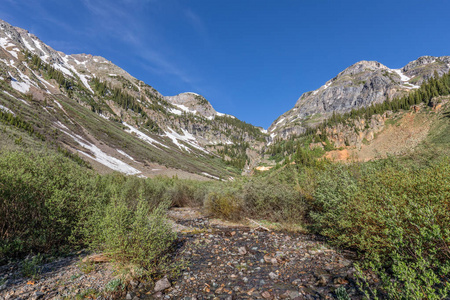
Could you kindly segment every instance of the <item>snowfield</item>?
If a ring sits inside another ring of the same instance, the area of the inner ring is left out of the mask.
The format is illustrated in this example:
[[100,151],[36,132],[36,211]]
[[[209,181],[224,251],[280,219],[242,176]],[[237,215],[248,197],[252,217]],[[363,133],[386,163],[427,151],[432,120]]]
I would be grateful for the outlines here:
[[107,154],[100,149],[96,146],[91,144],[84,140],[81,136],[72,134],[68,132],[68,128],[61,123],[56,121],[55,125],[57,125],[62,132],[69,136],[80,145],[94,154],[92,155],[80,150],[76,150],[86,156],[104,165],[113,170],[129,175],[134,175],[142,173],[133,167],[118,159]]

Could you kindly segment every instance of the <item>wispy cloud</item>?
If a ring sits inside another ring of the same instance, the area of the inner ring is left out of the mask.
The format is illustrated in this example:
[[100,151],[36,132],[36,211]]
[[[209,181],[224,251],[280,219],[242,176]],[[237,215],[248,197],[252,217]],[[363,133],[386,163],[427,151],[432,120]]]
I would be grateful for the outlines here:
[[[193,73],[181,65],[187,65],[183,60],[184,56],[171,46],[162,34],[158,30],[161,19],[160,10],[165,9],[160,6],[159,1],[151,0],[123,0],[119,1],[114,4],[107,0],[82,0],[83,4],[89,12],[94,18],[96,28],[101,28],[103,32],[112,38],[118,40],[131,46],[134,55],[138,56],[142,63],[142,67],[146,70],[154,74],[174,77],[196,89],[195,84],[198,80]],[[184,10],[179,6],[172,3],[175,11],[183,15],[183,10],[187,21],[199,35],[206,37],[206,29],[202,21],[195,13],[190,10]],[[145,9],[149,14],[144,23],[133,15],[130,11],[137,11]]]
[[207,30],[205,25],[201,18],[195,13],[190,9],[189,8],[184,11],[185,16],[187,20],[196,32],[197,32],[206,42],[208,37],[207,34]]

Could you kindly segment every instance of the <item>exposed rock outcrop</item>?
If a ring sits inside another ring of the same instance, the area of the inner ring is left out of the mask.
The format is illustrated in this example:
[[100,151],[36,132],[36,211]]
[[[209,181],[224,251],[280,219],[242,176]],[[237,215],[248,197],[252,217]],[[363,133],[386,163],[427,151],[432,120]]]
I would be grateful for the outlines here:
[[345,113],[357,108],[366,107],[372,104],[381,103],[388,99],[393,99],[419,87],[419,85],[436,73],[440,75],[450,71],[450,56],[435,57],[425,56],[409,63],[401,69],[391,69],[375,61],[361,61],[347,68],[317,90],[305,93],[300,97],[294,107],[274,121],[268,130],[272,138],[280,138],[285,139],[293,135],[301,134],[308,127],[314,126],[330,116],[333,112],[340,113]]

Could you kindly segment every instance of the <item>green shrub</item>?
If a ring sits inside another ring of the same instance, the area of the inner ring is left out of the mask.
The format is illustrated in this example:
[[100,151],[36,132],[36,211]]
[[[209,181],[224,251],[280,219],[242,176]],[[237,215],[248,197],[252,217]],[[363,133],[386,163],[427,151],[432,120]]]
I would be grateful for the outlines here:
[[107,293],[114,293],[116,292],[125,290],[125,285],[122,279],[118,278],[114,279],[113,279],[106,284],[105,287],[104,291]]
[[[232,182],[225,183],[210,190],[206,197],[205,204],[205,209],[216,216],[236,220],[245,216],[250,217],[265,219],[277,222],[284,222],[303,223],[306,210],[305,201],[296,185],[292,184],[292,174],[285,178],[284,173],[280,173],[277,177],[273,178],[269,177],[254,177],[249,180],[243,179]],[[283,183],[285,182],[291,182],[291,184]]]
[[186,181],[175,181],[166,191],[166,198],[170,199],[172,208],[173,207],[198,206],[202,204],[204,196],[200,190],[200,185],[194,182]]
[[211,213],[215,216],[233,220],[239,220],[242,216],[243,203],[242,199],[238,196],[236,192],[227,191],[229,192],[212,192],[208,194],[205,203],[205,207],[209,213]]
[[247,215],[266,219],[278,222],[295,222],[299,223],[303,221],[303,216],[306,210],[303,199],[299,192],[294,186],[277,182],[277,179],[265,178],[255,178],[245,184],[243,188],[244,210]]
[[15,152],[1,152],[0,157],[0,210],[2,214],[0,221],[0,261],[8,257],[20,255],[33,251],[41,252],[64,247],[77,223],[77,219],[86,187],[89,186],[90,173],[76,164],[60,155],[47,155],[39,153]]
[[417,299],[428,298],[433,299],[437,295],[448,292],[449,283],[444,283],[449,278],[450,240],[450,167],[448,159],[425,168],[404,168],[392,162],[366,164],[355,167],[347,167],[341,166],[325,172],[319,181],[315,195],[314,210],[310,216],[315,223],[317,231],[329,237],[340,246],[351,247],[362,251],[368,259],[368,265],[382,280],[382,292],[387,293],[390,297],[400,299]]
[[176,238],[176,234],[172,232],[170,224],[166,221],[165,212],[168,204],[162,203],[156,208],[152,208],[148,201],[141,197],[137,199],[136,207],[131,206],[128,200],[116,195],[111,198],[109,203],[105,206],[103,210],[95,210],[90,220],[91,224],[95,223],[90,233],[91,247],[102,251],[104,254],[120,262],[139,266],[145,269],[145,275],[152,275],[158,272],[167,260],[168,252]]
[[43,261],[43,256],[39,254],[30,259],[24,260],[21,267],[21,272],[24,277],[29,277],[34,280],[40,279],[39,278],[41,272]]
[[151,275],[166,266],[165,262],[171,246],[176,238],[165,218],[165,214],[170,202],[168,188],[177,187],[183,191],[183,183],[161,178],[145,179],[117,174],[101,176],[97,175],[61,154],[48,154],[28,152],[2,152],[0,156],[0,210],[2,214],[0,221],[0,264],[11,258],[23,256],[31,252],[41,253],[51,251],[68,250],[76,246],[91,246],[91,250],[104,252],[118,261],[132,264],[145,270],[142,275]]

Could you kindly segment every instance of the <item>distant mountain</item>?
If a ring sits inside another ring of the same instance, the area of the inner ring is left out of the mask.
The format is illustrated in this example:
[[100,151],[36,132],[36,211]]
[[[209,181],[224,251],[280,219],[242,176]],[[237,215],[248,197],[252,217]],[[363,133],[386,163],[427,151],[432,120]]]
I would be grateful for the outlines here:
[[450,70],[450,56],[435,57],[429,56],[423,56],[399,69],[391,69],[375,61],[361,61],[349,67],[327,82],[321,88],[303,94],[292,109],[282,115],[273,122],[268,130],[272,139],[280,138],[282,139],[305,132],[307,127],[314,126],[333,114],[333,112],[340,113],[348,112],[355,108],[366,107],[374,103],[379,103],[407,93],[412,90],[416,89],[436,72],[440,76]]
[[186,93],[166,98],[149,85],[133,77],[124,70],[102,57],[85,54],[67,55],[52,48],[27,31],[0,20],[0,109],[16,116],[28,124],[49,143],[80,154],[82,158],[91,162],[95,168],[103,172],[113,170],[142,176],[165,175],[176,175],[199,178],[228,178],[240,172],[246,163],[251,163],[246,150],[258,151],[262,148],[267,137],[263,130],[241,121],[232,116],[216,112],[210,103],[202,96],[192,93]]

